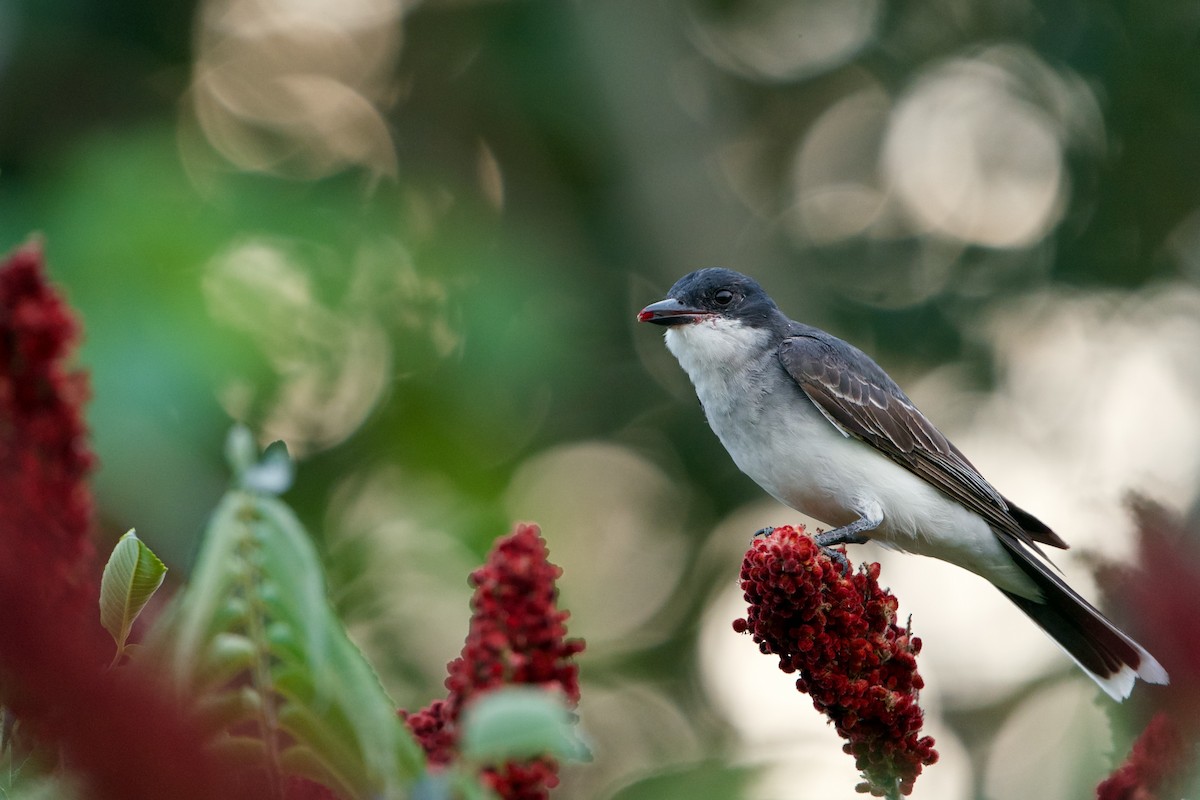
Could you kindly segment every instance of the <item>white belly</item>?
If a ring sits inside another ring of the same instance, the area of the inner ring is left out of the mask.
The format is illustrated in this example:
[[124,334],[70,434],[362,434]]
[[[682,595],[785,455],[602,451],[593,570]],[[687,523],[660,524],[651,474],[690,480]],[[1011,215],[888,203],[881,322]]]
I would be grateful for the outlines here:
[[948,561],[983,576],[1000,587],[1034,598],[1039,592],[1008,555],[985,521],[859,439],[846,437],[816,409],[795,383],[774,365],[775,354],[769,352],[762,363],[735,365],[730,361],[697,358],[697,326],[668,331],[667,343],[691,378],[711,427],[740,469],[780,502],[832,526],[843,526],[863,516],[882,517],[882,524],[865,535],[886,545]]

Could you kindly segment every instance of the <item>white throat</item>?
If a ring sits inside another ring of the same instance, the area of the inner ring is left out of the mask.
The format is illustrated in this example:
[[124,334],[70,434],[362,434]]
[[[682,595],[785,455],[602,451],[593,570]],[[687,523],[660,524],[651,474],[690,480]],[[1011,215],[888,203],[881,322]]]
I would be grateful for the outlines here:
[[741,369],[764,352],[770,334],[768,330],[749,326],[737,321],[714,316],[696,323],[668,328],[665,334],[665,341],[668,349],[677,359],[697,387],[715,372],[726,376]]

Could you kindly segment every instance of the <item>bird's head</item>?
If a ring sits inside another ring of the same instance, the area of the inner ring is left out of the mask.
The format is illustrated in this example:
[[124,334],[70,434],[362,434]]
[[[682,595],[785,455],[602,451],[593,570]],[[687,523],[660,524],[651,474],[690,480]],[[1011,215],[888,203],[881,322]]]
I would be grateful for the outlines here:
[[752,327],[766,327],[777,307],[755,280],[732,270],[714,267],[695,271],[678,280],[668,292],[665,299],[647,306],[638,315],[639,321],[670,327],[725,320]]
[[786,322],[773,301],[753,279],[726,268],[705,268],[684,276],[670,289],[665,299],[645,307],[638,315],[638,320],[667,327],[667,346],[694,379],[698,370],[716,369],[723,370],[753,357],[778,335],[775,330]]

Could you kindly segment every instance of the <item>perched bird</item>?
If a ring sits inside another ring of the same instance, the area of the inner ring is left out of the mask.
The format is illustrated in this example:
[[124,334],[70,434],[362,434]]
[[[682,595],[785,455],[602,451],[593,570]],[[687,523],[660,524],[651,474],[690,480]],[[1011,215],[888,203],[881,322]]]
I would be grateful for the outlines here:
[[986,578],[1054,639],[1103,690],[1118,701],[1130,695],[1137,676],[1150,683],[1167,684],[1169,675],[1153,657],[1068,586],[1047,562],[1039,544],[1065,549],[1068,545],[1044,523],[1003,497],[917,408],[883,369],[861,350],[821,330],[789,319],[753,279],[728,269],[708,267],[679,279],[663,300],[643,308],[637,320],[665,326],[665,343],[692,381],[709,423],[739,468],[779,501],[834,528],[815,537],[822,547],[877,541],[884,545],[950,562]]

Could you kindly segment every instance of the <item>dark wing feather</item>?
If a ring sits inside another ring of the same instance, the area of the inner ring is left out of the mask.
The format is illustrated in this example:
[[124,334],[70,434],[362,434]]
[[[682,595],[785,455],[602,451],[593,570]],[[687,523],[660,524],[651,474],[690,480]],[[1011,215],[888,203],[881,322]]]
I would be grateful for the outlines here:
[[1008,503],[951,442],[947,440],[873,361],[850,345],[830,337],[802,334],[784,339],[777,352],[782,366],[827,419],[848,435],[860,439],[988,521],[993,527],[1037,549],[1034,541],[1066,549],[1066,543],[1033,516]]

